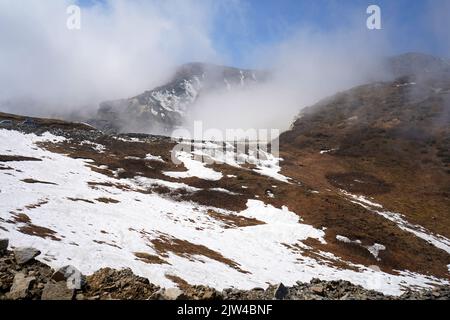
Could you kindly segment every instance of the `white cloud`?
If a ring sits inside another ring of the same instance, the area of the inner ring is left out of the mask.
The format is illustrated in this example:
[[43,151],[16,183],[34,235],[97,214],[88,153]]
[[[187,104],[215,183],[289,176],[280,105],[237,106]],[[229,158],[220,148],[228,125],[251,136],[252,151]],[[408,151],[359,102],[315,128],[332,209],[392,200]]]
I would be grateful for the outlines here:
[[[87,104],[95,104],[104,99],[121,98],[136,94],[160,84],[170,75],[176,65],[189,59],[219,61],[218,56],[211,44],[209,33],[211,26],[211,6],[194,0],[172,1],[116,1],[110,0],[105,3],[82,8],[81,31],[71,31],[66,28],[67,7],[73,1],[48,1],[30,0],[25,3],[12,0],[1,0],[0,5],[0,76],[0,101],[13,98],[34,99],[51,108],[55,105],[66,108]],[[32,110],[34,114],[45,113],[49,110]]]

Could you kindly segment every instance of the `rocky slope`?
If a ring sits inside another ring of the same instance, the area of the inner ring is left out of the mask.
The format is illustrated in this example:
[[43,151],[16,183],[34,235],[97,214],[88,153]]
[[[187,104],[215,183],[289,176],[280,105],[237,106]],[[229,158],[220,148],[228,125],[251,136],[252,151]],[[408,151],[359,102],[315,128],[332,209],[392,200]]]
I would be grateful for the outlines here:
[[[102,131],[110,133],[129,132],[155,133],[168,135],[179,126],[184,125],[183,121],[188,117],[199,97],[216,92],[237,90],[263,83],[270,78],[270,73],[254,70],[247,70],[201,63],[190,63],[180,67],[168,83],[131,98],[113,101],[102,102],[96,117],[87,121]],[[408,53],[386,59],[384,64],[387,71],[395,78],[417,75],[424,79],[441,77],[450,75],[450,63],[444,59],[420,53]]]
[[247,291],[234,289],[226,289],[220,291],[204,286],[193,286],[178,280],[177,287],[169,288],[161,288],[151,283],[149,279],[144,278],[134,275],[130,269],[115,270],[108,268],[102,269],[87,277],[81,274],[75,267],[69,266],[56,270],[34,259],[40,252],[32,248],[17,248],[13,251],[4,250],[7,239],[2,239],[0,249],[0,300],[109,300],[113,299],[132,300],[272,300],[417,300],[450,300],[450,287],[442,287],[424,291],[407,291],[400,297],[385,296],[381,293],[368,290],[345,281],[322,281],[314,278],[310,283],[297,283],[291,287],[286,287],[282,284],[272,285],[265,289],[261,288],[256,288]]
[[[44,119],[33,119],[25,121],[23,117],[1,114],[0,119],[11,119],[12,123],[9,128],[0,129],[0,238],[9,238],[13,247],[33,246],[42,252],[36,259],[57,269],[69,264],[89,275],[106,266],[116,269],[128,267],[136,274],[161,287],[169,288],[179,284],[208,286],[220,291],[232,287],[248,290],[282,282],[288,286],[318,278],[325,281],[346,280],[370,290],[399,296],[409,289],[422,289],[449,284],[450,244],[446,214],[437,215],[439,208],[446,207],[445,197],[436,192],[423,192],[420,184],[413,199],[403,190],[413,190],[406,180],[392,181],[362,166],[365,162],[354,156],[341,156],[323,149],[320,143],[306,147],[294,139],[281,143],[282,162],[267,153],[259,158],[249,154],[240,154],[234,147],[223,153],[217,151],[221,145],[208,142],[184,142],[188,148],[181,152],[171,153],[177,142],[169,138],[146,135],[107,135],[88,126]],[[440,199],[423,213],[415,200],[419,196]],[[217,161],[202,163],[197,157],[200,150],[205,159]],[[439,188],[437,175],[429,178],[435,181],[433,188]],[[415,220],[414,212],[422,213],[422,220]],[[236,161],[243,157],[249,160],[243,164]],[[177,164],[170,159],[174,155],[181,162]],[[410,171],[397,171],[405,175]]]
[[88,120],[91,124],[106,132],[137,132],[170,134],[176,127],[181,125],[189,110],[201,95],[217,91],[229,91],[263,82],[267,77],[266,73],[254,70],[247,70],[201,63],[191,63],[180,66],[170,82],[132,98],[115,101],[110,101],[101,103],[96,119]]
[[[372,290],[391,296],[426,297],[410,290],[429,290],[434,286],[447,286],[450,280],[449,141],[450,78],[445,71],[403,76],[393,81],[360,86],[328,98],[303,111],[290,130],[280,135],[281,160],[262,150],[254,153],[238,151],[237,146],[203,141],[183,141],[184,150],[173,151],[178,142],[166,137],[141,134],[106,134],[87,125],[47,119],[26,119],[20,116],[1,114],[0,145],[0,238],[9,238],[12,248],[33,246],[42,252],[36,259],[57,269],[65,265],[73,265],[99,283],[92,296],[98,295],[109,287],[111,297],[121,298],[115,279],[131,277],[131,271],[113,271],[129,267],[146,289],[124,291],[134,298],[153,294],[157,287],[199,287],[214,295],[220,292],[223,297],[274,297],[274,284],[285,283],[293,297],[308,297],[315,284],[305,285],[315,278],[331,282],[332,288],[351,287],[341,295],[331,289],[326,297],[341,298],[348,292],[364,292]],[[28,273],[18,278],[27,283]],[[11,273],[8,277],[9,287],[14,277]],[[426,296],[438,296],[429,291]],[[103,267],[113,268],[98,272]]]

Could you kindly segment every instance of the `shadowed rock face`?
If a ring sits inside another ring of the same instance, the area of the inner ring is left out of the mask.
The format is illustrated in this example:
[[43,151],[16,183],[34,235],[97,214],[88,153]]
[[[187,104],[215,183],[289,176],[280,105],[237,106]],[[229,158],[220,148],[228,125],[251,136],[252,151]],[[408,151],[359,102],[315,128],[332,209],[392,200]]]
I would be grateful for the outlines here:
[[200,95],[221,90],[233,90],[263,81],[268,75],[262,72],[200,63],[190,63],[182,66],[178,69],[170,82],[164,85],[129,99],[102,102],[96,119],[89,122],[104,131],[115,132],[136,132],[169,134],[173,129],[182,124],[184,117],[190,111],[190,107],[195,103]]

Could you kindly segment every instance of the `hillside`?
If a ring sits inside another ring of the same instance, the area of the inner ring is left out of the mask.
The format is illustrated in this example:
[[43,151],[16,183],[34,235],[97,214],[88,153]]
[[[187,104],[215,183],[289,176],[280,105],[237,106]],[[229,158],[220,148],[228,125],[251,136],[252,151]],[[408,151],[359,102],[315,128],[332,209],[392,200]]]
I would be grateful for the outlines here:
[[[445,212],[430,211],[426,213],[437,217],[437,224],[423,218],[422,226],[417,225],[413,212],[386,200],[402,191],[379,192],[379,186],[389,185],[390,180],[380,183],[370,170],[352,180],[369,181],[378,192],[349,188],[326,178],[328,172],[335,174],[353,164],[352,157],[319,152],[325,146],[304,148],[298,142],[282,140],[283,161],[279,164],[269,153],[244,165],[237,163],[235,153],[222,154],[215,152],[218,146],[211,143],[199,143],[206,157],[221,160],[213,164],[202,164],[189,152],[175,154],[182,164],[178,166],[171,161],[171,151],[176,142],[168,138],[143,135],[106,135],[91,128],[68,124],[65,129],[51,127],[52,120],[44,120],[37,124],[22,126],[18,120],[11,129],[1,129],[0,159],[2,180],[0,198],[0,238],[9,238],[11,247],[32,246],[43,252],[38,259],[56,269],[69,263],[88,275],[103,267],[117,268],[130,267],[137,275],[145,277],[158,286],[170,287],[185,283],[192,285],[205,285],[219,289],[230,287],[249,289],[282,282],[290,286],[298,281],[307,282],[314,278],[325,280],[345,280],[386,294],[399,295],[407,288],[426,288],[433,284],[442,285],[449,284],[450,245]],[[431,197],[439,196],[431,190]]]
[[[107,134],[88,125],[49,119],[28,119],[17,115],[1,114],[0,143],[0,238],[9,239],[10,249],[32,246],[41,252],[37,259],[55,269],[71,264],[88,276],[105,267],[116,269],[129,268],[138,276],[148,279],[157,288],[206,286],[219,291],[229,288],[248,290],[257,289],[264,296],[280,283],[304,293],[297,282],[307,283],[316,278],[325,281],[348,281],[365,289],[396,296],[436,286],[448,286],[450,279],[450,154],[450,78],[447,71],[424,73],[404,75],[393,81],[362,85],[329,97],[302,111],[290,129],[280,136],[280,159],[262,150],[242,153],[236,144],[202,141],[177,141],[168,137],[142,134]],[[179,79],[201,72],[192,65],[179,73]],[[151,102],[156,91],[144,93]],[[181,143],[185,149],[172,152]],[[242,74],[234,69],[233,76]]]

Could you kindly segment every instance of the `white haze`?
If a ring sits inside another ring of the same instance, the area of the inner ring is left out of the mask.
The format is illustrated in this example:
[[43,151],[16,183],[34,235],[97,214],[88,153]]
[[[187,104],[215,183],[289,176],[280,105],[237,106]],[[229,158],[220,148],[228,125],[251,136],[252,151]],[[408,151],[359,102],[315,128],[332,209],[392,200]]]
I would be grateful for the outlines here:
[[325,35],[310,31],[302,31],[275,47],[262,49],[266,52],[258,57],[262,65],[270,65],[271,77],[266,83],[237,90],[219,92],[203,96],[198,102],[190,120],[202,120],[205,128],[216,128],[220,129],[235,128],[252,128],[259,129],[264,128],[287,129],[301,108],[313,104],[319,100],[338,91],[348,89],[356,85],[381,80],[386,80],[390,76],[383,66],[384,51],[387,47],[382,38],[375,43],[366,40],[364,32],[353,32],[349,30],[344,30]]
[[83,108],[95,109],[102,100],[124,98],[138,94],[167,80],[180,61],[192,59],[207,60],[217,60],[218,56],[212,47],[209,36],[211,8],[197,1],[180,0],[176,1],[133,1],[111,0],[88,7],[82,7],[81,30],[67,30],[66,23],[68,16],[66,9],[73,1],[62,0],[54,1],[31,0],[27,1],[0,0],[0,103],[4,102],[3,109],[12,108],[4,111],[41,115],[58,114]]
[[[232,12],[234,7],[242,17],[239,1],[226,2],[185,0],[165,1],[130,1],[112,0],[82,9],[81,31],[69,31],[66,27],[66,7],[73,2],[67,0],[55,1],[30,0],[25,2],[14,0],[0,0],[0,111],[38,115],[62,115],[72,112],[95,112],[100,101],[131,97],[165,83],[180,63],[190,61],[226,63],[226,54],[218,53],[214,46],[212,27],[216,14],[228,14],[223,10],[216,9],[229,4]],[[366,12],[350,12],[341,30],[320,31],[303,28],[276,45],[256,47],[244,59],[272,72],[271,80],[261,85],[236,91],[202,95],[194,109],[187,126],[194,120],[203,120],[205,128],[270,128],[286,129],[301,109],[341,90],[372,81],[385,79],[390,75],[381,65],[381,59],[390,53],[391,46],[385,31],[368,31],[365,27]],[[449,34],[442,11],[438,7],[429,15],[436,18],[434,27],[445,42]],[[245,28],[245,22],[238,27]]]

